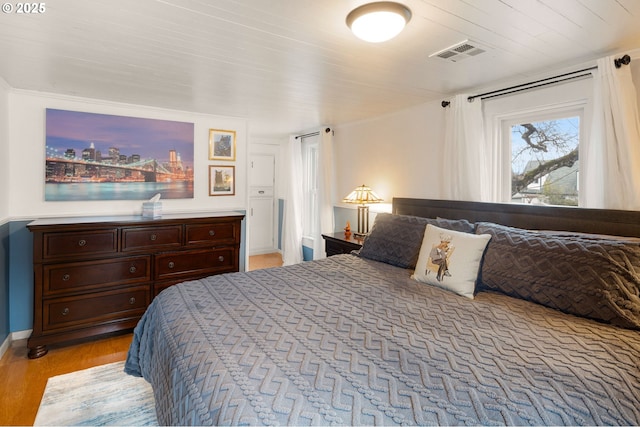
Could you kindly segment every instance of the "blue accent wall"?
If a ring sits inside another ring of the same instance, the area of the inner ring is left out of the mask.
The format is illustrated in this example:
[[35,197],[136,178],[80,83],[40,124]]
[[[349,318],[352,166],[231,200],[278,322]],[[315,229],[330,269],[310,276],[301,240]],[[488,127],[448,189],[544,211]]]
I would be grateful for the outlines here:
[[14,221],[0,225],[0,306],[1,310],[0,323],[0,343],[4,342],[11,333],[31,329],[33,322],[33,290],[32,255],[32,235],[26,227],[29,221]]
[[10,248],[9,255],[10,263],[9,274],[10,332],[22,331],[32,329],[33,323],[33,245],[31,232],[25,226],[31,221],[15,221],[10,223]]
[[313,248],[310,248],[306,246],[303,246],[303,261],[309,261],[313,260],[314,251]]
[[9,283],[9,255],[10,245],[9,232],[10,226],[9,222],[4,224],[0,225],[0,344],[2,344],[10,334],[10,318]]

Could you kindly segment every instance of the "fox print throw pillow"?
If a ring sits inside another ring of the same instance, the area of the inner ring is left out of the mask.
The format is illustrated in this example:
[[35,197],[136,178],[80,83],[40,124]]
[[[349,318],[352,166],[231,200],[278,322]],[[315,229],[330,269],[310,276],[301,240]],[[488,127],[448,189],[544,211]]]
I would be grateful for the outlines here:
[[426,229],[415,270],[412,278],[420,282],[440,287],[454,292],[468,298],[473,299],[476,284],[484,251],[491,237],[487,234],[474,235],[441,228],[428,224]]

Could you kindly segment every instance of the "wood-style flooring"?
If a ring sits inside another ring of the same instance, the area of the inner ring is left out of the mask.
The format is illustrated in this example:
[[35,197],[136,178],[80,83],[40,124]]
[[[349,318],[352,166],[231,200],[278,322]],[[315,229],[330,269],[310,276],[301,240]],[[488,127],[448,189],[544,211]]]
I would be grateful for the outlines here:
[[[125,360],[132,337],[132,333],[128,333],[66,346],[50,347],[47,355],[38,359],[31,360],[27,358],[26,340],[15,341],[0,360],[0,426],[11,425],[33,425],[48,378],[59,375],[113,362]],[[282,265],[280,254],[267,254],[250,257],[248,270],[252,270]]]
[[32,360],[27,358],[26,340],[14,342],[0,361],[0,425],[33,425],[36,415],[48,378],[59,375],[113,362],[125,360],[128,349],[133,335],[129,333],[124,335],[94,340],[79,344],[61,347],[50,347],[48,354],[43,357]]
[[280,253],[269,253],[271,254],[257,255],[249,257],[249,261],[248,270],[254,270],[272,267],[281,266],[283,265],[282,257]]

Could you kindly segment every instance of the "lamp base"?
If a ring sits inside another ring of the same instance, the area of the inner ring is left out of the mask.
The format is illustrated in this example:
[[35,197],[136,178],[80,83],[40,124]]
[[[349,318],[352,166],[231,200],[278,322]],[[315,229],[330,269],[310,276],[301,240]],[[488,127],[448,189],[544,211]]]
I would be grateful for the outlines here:
[[357,235],[366,236],[369,232],[369,207],[365,205],[359,205],[357,210],[358,218],[358,223],[357,232],[353,234]]

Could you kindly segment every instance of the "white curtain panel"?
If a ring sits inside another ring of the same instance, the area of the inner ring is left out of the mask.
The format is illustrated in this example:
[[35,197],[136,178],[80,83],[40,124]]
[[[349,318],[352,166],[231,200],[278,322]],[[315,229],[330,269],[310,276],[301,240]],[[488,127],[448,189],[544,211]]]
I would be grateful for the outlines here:
[[327,127],[324,127],[318,131],[320,136],[319,149],[318,170],[319,174],[318,179],[318,224],[316,228],[318,231],[314,237],[313,258],[318,259],[325,258],[326,254],[322,237],[323,233],[334,233],[334,222],[333,199],[334,188],[333,177],[334,173],[333,168],[333,131],[326,132]]
[[445,113],[445,139],[443,168],[442,193],[445,199],[476,201],[489,201],[491,196],[489,174],[487,163],[481,99],[476,99],[471,102],[468,101],[468,94],[459,94],[452,99]]
[[635,87],[633,83],[630,66],[624,65],[620,68],[615,68],[613,55],[598,60],[598,67],[594,74],[593,118],[590,137],[581,153],[581,185],[580,189],[581,203],[582,207],[633,210],[640,210],[640,122]]
[[302,160],[302,155],[301,140],[297,140],[294,136],[290,136],[285,155],[284,164],[287,184],[286,197],[284,204],[282,249],[284,265],[291,265],[299,263],[303,261],[302,245],[303,225],[303,213]]

